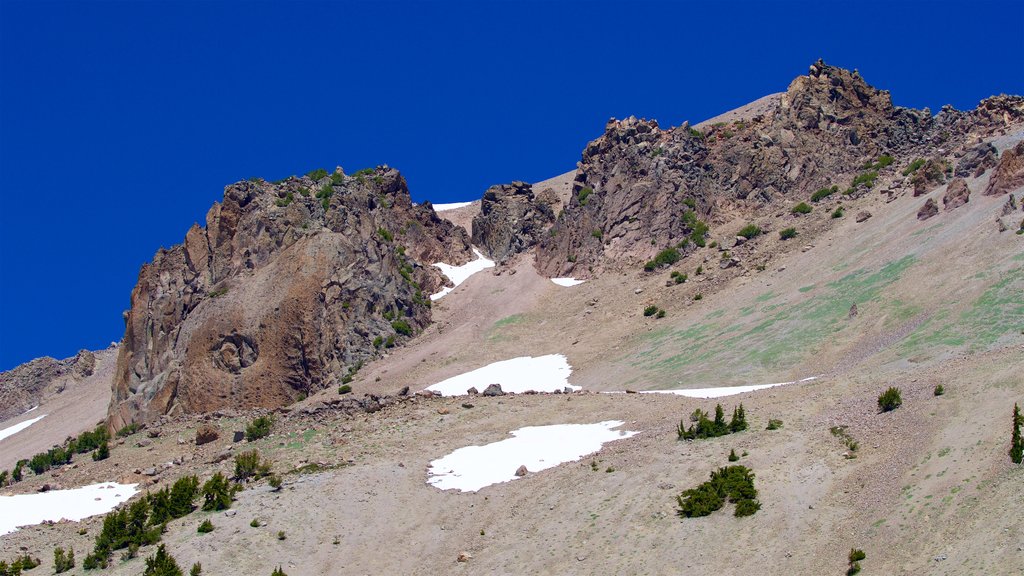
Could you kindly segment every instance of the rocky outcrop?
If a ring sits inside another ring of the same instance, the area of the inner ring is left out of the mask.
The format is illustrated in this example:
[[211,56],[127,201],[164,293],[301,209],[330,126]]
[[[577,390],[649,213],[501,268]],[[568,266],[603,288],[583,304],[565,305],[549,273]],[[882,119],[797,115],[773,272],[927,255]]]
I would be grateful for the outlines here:
[[998,164],[992,173],[984,195],[988,196],[1005,194],[1024,186],[1024,139],[1011,149],[1004,150]]
[[459,264],[473,259],[465,231],[439,218],[429,206],[413,206],[404,178],[394,169],[381,167],[347,176],[339,171],[269,183],[258,179],[226,186],[223,200],[208,211],[205,228],[195,225],[186,234],[184,243],[160,252],[141,270],[126,319],[126,331],[118,359],[108,424],[113,430],[134,422],[147,422],[165,414],[204,412],[227,408],[276,407],[337,382],[354,371],[386,340],[401,341],[407,331],[419,331],[431,321],[428,295],[444,285],[444,278],[430,263],[441,261]]
[[967,149],[957,162],[954,173],[955,176],[960,178],[977,177],[997,164],[998,153],[994,146],[988,141]]
[[922,221],[930,218],[938,214],[939,209],[937,203],[930,197],[919,210],[917,214],[917,219]]
[[948,184],[946,193],[943,198],[944,211],[950,211],[964,205],[969,202],[970,191],[965,180],[961,178],[955,178]]
[[517,181],[510,184],[491,186],[483,196],[479,212],[474,218],[472,224],[472,243],[481,248],[494,260],[500,263],[507,260],[512,256],[534,246],[554,221],[554,214],[551,204],[556,200],[549,195],[543,200],[534,196],[531,184]]
[[38,406],[48,394],[61,392],[69,383],[87,378],[93,374],[96,366],[96,358],[94,353],[87,350],[81,350],[76,356],[62,360],[46,357],[38,358],[7,371],[0,372],[0,422],[21,414],[34,407]]
[[923,166],[916,170],[911,178],[911,183],[913,186],[913,195],[917,197],[928,193],[944,182],[945,178],[945,174],[949,167],[943,160],[933,158],[926,161]]

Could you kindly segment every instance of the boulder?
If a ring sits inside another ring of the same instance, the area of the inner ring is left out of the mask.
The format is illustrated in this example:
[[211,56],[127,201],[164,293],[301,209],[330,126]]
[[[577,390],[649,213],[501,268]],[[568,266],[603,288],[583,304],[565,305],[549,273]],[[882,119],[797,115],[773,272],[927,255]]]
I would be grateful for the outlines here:
[[1004,150],[998,164],[992,172],[987,189],[983,192],[986,196],[1006,194],[1024,186],[1024,139],[1013,148]]
[[917,213],[917,219],[922,221],[930,218],[938,214],[939,211],[937,203],[930,197]]
[[984,171],[997,165],[998,152],[991,143],[985,142],[968,149],[955,165],[954,176],[961,178],[974,177],[980,176]]
[[517,181],[510,184],[495,185],[487,189],[482,198],[479,212],[472,220],[472,241],[498,263],[506,262],[510,257],[535,245],[553,221],[555,216],[551,206],[541,202],[534,196],[531,184]]
[[482,395],[491,397],[496,396],[503,396],[505,393],[500,385],[496,383],[492,383],[483,391]]
[[871,213],[867,211],[861,211],[856,214],[855,221],[859,223],[863,222],[872,217]]
[[943,198],[943,203],[945,211],[950,211],[959,207],[969,202],[970,191],[965,180],[961,178],[955,178],[947,185],[947,190]]
[[216,440],[219,438],[219,431],[215,426],[208,424],[203,424],[196,431],[195,443],[197,446],[207,444]]
[[525,465],[521,465],[515,472],[515,476],[519,477],[523,477],[527,475],[528,471]]

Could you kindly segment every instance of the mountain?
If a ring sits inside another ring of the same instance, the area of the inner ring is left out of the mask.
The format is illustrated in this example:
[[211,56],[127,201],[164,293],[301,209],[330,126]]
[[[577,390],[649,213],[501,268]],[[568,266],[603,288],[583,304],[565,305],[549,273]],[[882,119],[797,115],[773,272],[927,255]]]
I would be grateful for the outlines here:
[[[992,96],[970,111],[901,109],[857,73],[816,62],[786,90],[698,124],[663,129],[653,119],[612,120],[582,154],[576,169],[542,182],[496,184],[464,207],[413,205],[401,175],[389,168],[231,184],[201,226],[142,268],[121,345],[95,357],[113,393],[108,408],[59,406],[43,392],[40,422],[0,443],[0,462],[14,462],[106,419],[109,431],[122,430],[104,461],[81,458],[6,487],[12,494],[116,480],[152,493],[185,476],[236,475],[241,454],[254,450],[283,481],[280,491],[265,479],[247,479],[226,512],[196,512],[168,523],[161,540],[183,568],[200,561],[205,574],[268,574],[279,564],[287,574],[591,573],[841,574],[852,568],[851,549],[864,550],[864,574],[1018,574],[1024,571],[1024,501],[1019,497],[1024,468],[1010,460],[1014,404],[1024,404],[1019,356],[1024,342],[1024,97]],[[27,552],[43,558],[46,570],[55,545],[91,551],[105,521],[100,517],[28,528],[0,538],[0,559]],[[569,435],[542,439],[504,459],[490,459],[485,450],[513,446],[551,425],[601,426],[611,440],[559,465],[532,461],[538,451],[569,451]],[[730,464],[752,471],[758,509],[734,485],[710,516],[687,517],[680,501],[714,503],[713,484],[689,493]],[[526,388],[519,394],[438,396],[426,390],[487,366],[477,392],[500,380]],[[71,366],[42,359],[0,376],[32,397]],[[725,421],[742,403],[748,428],[701,440],[686,435],[721,403]],[[458,456],[508,478],[475,491],[442,490],[438,478],[460,481]],[[546,373],[517,374],[510,359],[564,360],[569,387],[550,394]],[[472,249],[495,261],[434,301],[428,297],[452,286],[434,263],[483,265]],[[156,547],[144,546],[98,574],[138,574]],[[237,441],[260,415],[273,419],[267,437]],[[884,411],[879,398],[891,388],[899,390],[900,406]],[[16,455],[9,440],[32,438]],[[202,519],[216,529],[197,535]]]

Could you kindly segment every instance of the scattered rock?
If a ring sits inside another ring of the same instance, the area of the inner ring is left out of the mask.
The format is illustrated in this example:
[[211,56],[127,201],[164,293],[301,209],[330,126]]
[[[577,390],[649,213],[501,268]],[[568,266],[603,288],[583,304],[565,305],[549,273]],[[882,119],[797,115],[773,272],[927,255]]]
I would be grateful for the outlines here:
[[1014,195],[1010,194],[1006,202],[1003,206],[1001,213],[1002,216],[1006,216],[1010,214],[1017,209],[1016,201]]
[[515,476],[519,477],[523,477],[527,475],[528,471],[525,465],[521,465],[515,472]]
[[148,447],[152,444],[152,440],[147,438],[143,438],[145,439],[141,439],[136,443],[136,447]]
[[865,221],[872,217],[871,213],[865,210],[866,211],[859,211],[854,220],[858,223],[864,222]]
[[471,395],[475,395],[479,394],[479,392],[476,387],[472,387],[467,390],[467,394],[473,396]]
[[461,407],[466,409],[470,409],[474,408],[474,404],[466,402],[461,404]]
[[963,156],[957,162],[954,175],[959,178],[976,177],[981,175],[984,171],[997,165],[997,151],[991,143],[984,142],[967,150]]
[[848,317],[849,318],[853,318],[857,316],[858,314],[858,309],[856,303],[852,304],[849,310]]
[[947,190],[943,198],[943,203],[945,211],[950,211],[959,207],[969,202],[970,191],[964,179],[960,178],[955,178],[947,185]]
[[215,426],[208,424],[203,424],[197,429],[196,434],[195,443],[197,446],[207,444],[216,440],[219,438],[219,431]]
[[145,469],[142,473],[147,476],[151,476],[150,477],[158,475],[158,471],[155,467],[152,467]]
[[398,396],[406,396],[409,394],[410,388],[409,386],[405,386],[398,392]]
[[243,441],[245,437],[245,435],[244,431],[233,431],[233,437],[232,439],[233,443],[237,443]]
[[638,295],[642,293],[643,291],[643,289],[641,288],[637,288],[634,290],[634,294]]
[[922,221],[930,218],[938,214],[938,206],[934,199],[929,198],[918,212],[917,215],[917,219]]
[[494,383],[490,385],[483,391],[482,395],[491,397],[496,396],[502,396],[505,394],[501,388],[500,384]]
[[1004,150],[998,164],[992,172],[988,185],[984,193],[986,196],[1006,194],[1024,185],[1024,139],[1012,149]]
[[450,413],[447,407],[441,407],[437,409],[437,413],[441,415],[446,415]]
[[572,394],[574,391],[574,389],[568,386],[567,386],[563,388],[563,393],[566,394]]
[[462,552],[458,555],[457,560],[457,562],[463,563],[468,562],[471,558],[472,560],[472,555],[467,552]]

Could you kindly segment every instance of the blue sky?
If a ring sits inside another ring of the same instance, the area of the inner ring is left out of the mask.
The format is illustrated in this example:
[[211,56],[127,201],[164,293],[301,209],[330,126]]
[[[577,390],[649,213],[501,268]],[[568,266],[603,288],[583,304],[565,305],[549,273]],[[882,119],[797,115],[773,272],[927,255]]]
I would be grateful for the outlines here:
[[948,102],[964,110],[992,93],[1024,93],[1024,2],[937,2],[480,2],[61,2],[0,2],[0,371],[41,355],[68,357],[81,348],[101,348],[123,336],[122,317],[140,267],[161,247],[177,243],[231,182],[254,176],[274,179],[341,164],[348,172],[386,162],[406,174],[414,200],[451,201],[477,199],[487,186],[516,179],[536,181],[573,169],[586,142],[601,134],[608,117],[656,117],[663,126],[701,120],[785,87],[817,59],[859,70],[872,85],[891,90],[896,104],[937,109]]

